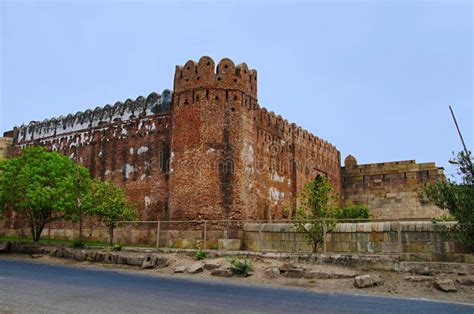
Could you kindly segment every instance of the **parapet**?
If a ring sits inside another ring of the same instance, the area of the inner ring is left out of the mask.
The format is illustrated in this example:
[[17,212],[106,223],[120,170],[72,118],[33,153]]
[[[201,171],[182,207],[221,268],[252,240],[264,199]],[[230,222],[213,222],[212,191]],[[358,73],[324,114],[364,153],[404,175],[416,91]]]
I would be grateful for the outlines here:
[[174,92],[178,94],[182,92],[198,89],[215,89],[238,90],[256,99],[257,97],[257,71],[253,69],[249,69],[245,63],[235,65],[233,61],[227,58],[221,59],[216,68],[213,59],[207,56],[202,56],[197,64],[194,60],[188,60],[184,66],[176,66],[174,82]]
[[97,107],[93,110],[88,110],[74,114],[70,114],[41,121],[32,121],[27,125],[23,125],[19,127],[15,127],[13,131],[13,136],[16,143],[27,142],[36,139],[44,138],[95,127],[101,126],[109,123],[121,121],[126,121],[134,118],[143,117],[156,114],[169,112],[171,109],[172,91],[165,89],[161,95],[153,92],[146,97],[140,96],[134,100],[128,99],[124,102],[117,102],[113,105],[106,105],[103,107]]
[[435,173],[442,175],[443,171],[443,168],[437,167],[434,162],[422,163],[418,163],[414,160],[408,160],[388,162],[379,163],[363,164],[358,165],[353,156],[349,155],[345,161],[345,167],[342,168],[344,176],[359,176],[391,174],[406,172],[412,172],[427,171]]

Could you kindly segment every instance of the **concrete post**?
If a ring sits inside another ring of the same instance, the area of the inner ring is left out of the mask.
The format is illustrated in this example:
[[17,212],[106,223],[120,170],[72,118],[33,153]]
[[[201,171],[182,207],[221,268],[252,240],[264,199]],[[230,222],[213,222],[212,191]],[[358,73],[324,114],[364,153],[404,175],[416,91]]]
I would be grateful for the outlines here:
[[156,245],[157,250],[160,246],[160,233],[161,225],[161,221],[158,221],[157,224],[157,230]]
[[203,238],[203,249],[206,250],[207,246],[207,222],[208,221],[204,220],[204,224],[203,229],[204,227]]

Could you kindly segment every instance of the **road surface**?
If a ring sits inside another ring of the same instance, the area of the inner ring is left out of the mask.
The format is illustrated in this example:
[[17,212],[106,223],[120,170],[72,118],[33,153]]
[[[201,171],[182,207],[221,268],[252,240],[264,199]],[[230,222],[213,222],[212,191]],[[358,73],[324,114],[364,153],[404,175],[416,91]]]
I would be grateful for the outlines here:
[[316,293],[297,289],[288,289],[197,280],[167,278],[117,271],[87,269],[71,266],[50,265],[13,260],[0,257],[0,313],[159,313],[419,313],[474,313],[474,306],[462,304],[396,298],[339,294]]

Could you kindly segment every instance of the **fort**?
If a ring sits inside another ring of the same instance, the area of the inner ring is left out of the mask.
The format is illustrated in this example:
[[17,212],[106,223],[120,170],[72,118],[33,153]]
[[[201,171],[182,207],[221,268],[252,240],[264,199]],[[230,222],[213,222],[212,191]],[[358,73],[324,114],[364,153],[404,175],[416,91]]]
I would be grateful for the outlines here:
[[140,220],[193,220],[198,219],[261,220],[272,221],[290,218],[298,204],[298,196],[307,182],[319,175],[326,176],[340,197],[340,203],[368,205],[372,218],[382,219],[405,218],[427,218],[441,213],[440,208],[420,203],[416,194],[423,185],[443,178],[443,169],[432,163],[417,164],[415,160],[359,165],[354,157],[348,155],[342,167],[340,153],[335,146],[260,106],[257,98],[258,74],[244,63],[236,65],[230,59],[224,58],[217,64],[209,57],[202,57],[198,62],[192,61],[176,67],[173,91],[165,90],[160,94],[156,93],[77,113],[41,121],[34,121],[6,132],[0,142],[0,158],[17,155],[25,145],[41,145],[70,157],[88,168],[92,176],[116,182],[124,187],[128,198],[140,205]]

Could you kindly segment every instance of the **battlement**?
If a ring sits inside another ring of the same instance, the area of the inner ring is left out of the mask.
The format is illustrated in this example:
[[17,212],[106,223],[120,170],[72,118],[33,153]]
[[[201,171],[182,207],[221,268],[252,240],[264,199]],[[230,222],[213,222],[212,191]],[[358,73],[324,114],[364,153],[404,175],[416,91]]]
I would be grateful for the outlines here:
[[366,176],[382,174],[389,174],[407,172],[415,172],[426,171],[431,172],[435,174],[439,172],[442,173],[442,168],[438,168],[433,162],[425,163],[418,163],[414,160],[408,160],[378,163],[364,164],[358,165],[356,159],[350,155],[345,158],[345,166],[343,167],[343,171],[344,175],[349,176],[359,176],[364,175]]
[[117,101],[113,106],[108,104],[103,107],[97,107],[93,110],[87,110],[84,112],[79,112],[65,116],[61,116],[41,121],[32,121],[27,125],[23,125],[19,127],[15,127],[12,133],[15,143],[23,143],[28,141],[50,137],[105,125],[115,122],[122,121],[126,121],[134,118],[148,116],[155,114],[167,112],[171,110],[172,91],[165,89],[161,95],[154,92],[150,93],[147,97],[139,96],[134,100],[128,99],[124,102]]
[[213,59],[207,56],[203,56],[197,63],[192,60],[187,61],[184,66],[176,66],[174,82],[174,92],[178,94],[185,91],[189,91],[199,89],[216,89],[237,90],[256,99],[257,97],[257,71],[253,69],[249,69],[245,63],[235,65],[233,61],[227,58],[221,59],[216,68]]

